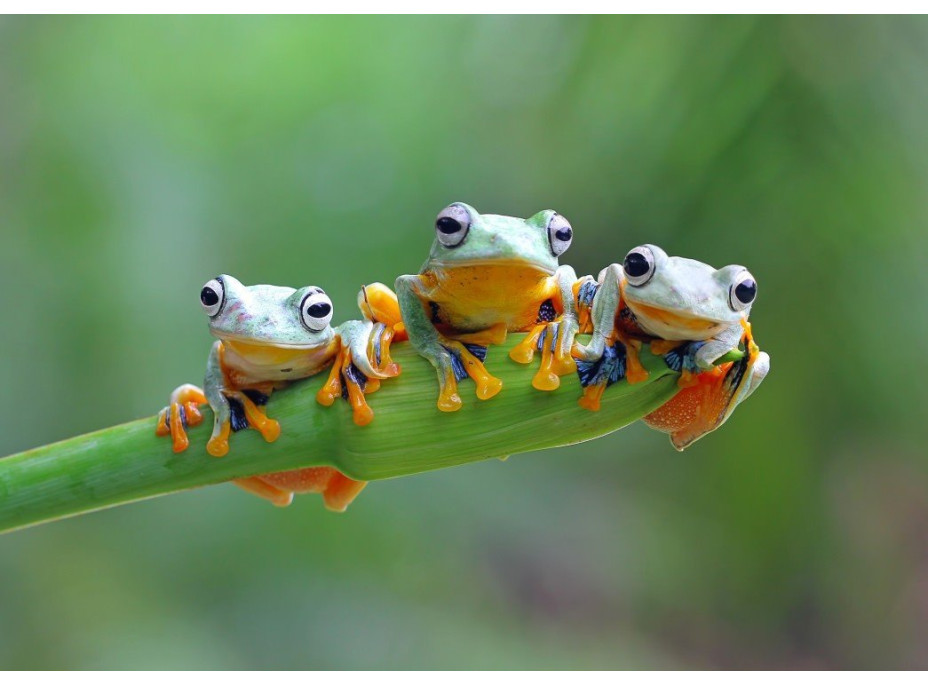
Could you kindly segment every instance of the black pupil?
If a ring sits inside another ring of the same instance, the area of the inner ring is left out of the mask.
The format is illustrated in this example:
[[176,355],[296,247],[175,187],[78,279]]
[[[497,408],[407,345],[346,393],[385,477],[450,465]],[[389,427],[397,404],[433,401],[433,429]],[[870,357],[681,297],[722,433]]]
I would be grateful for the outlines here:
[[626,274],[633,277],[640,277],[646,275],[650,268],[648,260],[644,255],[638,252],[632,252],[626,256],[623,267]]
[[204,287],[201,291],[200,299],[203,305],[209,307],[216,305],[219,301],[219,295],[210,287]]
[[462,228],[462,225],[456,220],[450,217],[441,217],[436,222],[436,227],[439,232],[446,234],[451,234],[459,232]]
[[739,301],[745,304],[751,303],[756,298],[756,282],[752,279],[746,279],[738,284],[735,289],[735,294]]
[[555,237],[559,240],[565,242],[571,240],[572,236],[572,230],[570,227],[566,227],[555,231]]
[[307,309],[308,316],[318,319],[320,319],[328,315],[331,310],[331,306],[326,303],[317,303],[310,305]]

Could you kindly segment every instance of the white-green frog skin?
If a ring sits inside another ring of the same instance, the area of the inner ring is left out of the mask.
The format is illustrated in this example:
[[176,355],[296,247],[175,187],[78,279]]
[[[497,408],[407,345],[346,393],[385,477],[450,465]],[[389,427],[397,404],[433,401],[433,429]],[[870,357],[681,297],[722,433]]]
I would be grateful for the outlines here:
[[588,346],[576,346],[575,351],[581,359],[595,359],[601,356],[608,339],[617,335],[643,333],[646,337],[662,339],[669,342],[696,341],[703,343],[694,354],[695,365],[701,370],[712,369],[715,361],[737,346],[744,333],[742,322],[747,322],[757,291],[756,281],[747,269],[739,265],[731,265],[718,269],[696,260],[668,255],[658,246],[647,244],[635,248],[628,253],[622,265],[612,264],[600,273],[597,280],[599,287],[592,305],[593,335]]
[[576,370],[570,352],[578,326],[572,288],[577,276],[571,267],[559,264],[558,257],[568,249],[574,233],[568,221],[551,209],[540,212],[527,219],[480,213],[471,206],[460,202],[449,205],[436,217],[435,236],[428,258],[418,274],[398,277],[395,286],[404,325],[414,348],[436,368],[439,384],[438,409],[451,412],[461,407],[456,383],[466,375],[476,381],[478,399],[489,399],[501,390],[502,382],[488,374],[480,358],[488,344],[504,342],[507,332],[531,331],[527,344],[513,351],[513,359],[524,364],[531,360],[537,345],[542,351],[542,365],[532,385],[544,391],[559,387],[559,376]]
[[[730,265],[717,269],[697,260],[670,256],[656,245],[646,244],[630,250],[622,264],[612,264],[599,274],[591,310],[593,333],[588,346],[575,345],[584,393],[580,405],[595,411],[599,406],[599,398],[606,383],[617,380],[604,373],[603,359],[610,359],[609,370],[623,369],[628,383],[637,383],[648,378],[636,355],[642,343],[649,342],[653,353],[662,355],[680,374],[681,393],[645,421],[670,433],[673,443],[679,450],[724,423],[736,406],[754,392],[769,371],[769,356],[755,346],[748,321],[758,288],[753,275],[742,265]],[[744,358],[722,369],[716,369],[717,361],[744,342]],[[578,292],[591,292],[582,285],[593,281],[587,276]]]
[[[263,408],[273,390],[331,368],[329,381],[316,397],[323,405],[331,405],[345,386],[356,424],[365,425],[374,417],[364,398],[365,387],[379,385],[379,380],[398,375],[398,368],[389,360],[388,347],[392,334],[385,325],[365,320],[352,320],[333,328],[330,323],[334,314],[331,300],[320,287],[308,286],[298,289],[268,285],[246,286],[227,274],[209,280],[200,291],[200,303],[208,319],[210,333],[217,338],[208,357],[203,390],[187,383],[173,391],[170,405],[160,413],[156,433],[172,436],[175,453],[185,450],[189,444],[184,427],[200,423],[202,417],[197,406],[207,401],[214,414],[213,431],[206,450],[218,458],[228,453],[230,432],[250,427],[258,430],[269,443],[280,435],[279,423],[267,417]],[[235,481],[240,485],[279,504],[289,503],[289,496],[281,491],[280,475],[275,475],[275,486],[258,482],[262,477]]]

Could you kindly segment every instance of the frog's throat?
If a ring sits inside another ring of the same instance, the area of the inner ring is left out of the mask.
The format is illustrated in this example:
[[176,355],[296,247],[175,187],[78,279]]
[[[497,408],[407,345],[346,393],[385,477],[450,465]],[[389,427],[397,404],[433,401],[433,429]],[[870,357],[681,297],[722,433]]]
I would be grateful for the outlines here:
[[464,260],[430,260],[426,269],[433,272],[450,271],[457,268],[478,267],[506,267],[514,269],[536,271],[546,276],[552,276],[556,271],[549,266],[532,260],[516,259],[499,259],[488,257],[486,258],[476,258]]
[[281,342],[278,340],[264,339],[232,334],[209,327],[212,335],[226,343],[230,343],[241,351],[247,348],[266,350],[280,349],[285,350],[313,350],[324,347],[332,341],[334,334],[313,343],[294,344]]

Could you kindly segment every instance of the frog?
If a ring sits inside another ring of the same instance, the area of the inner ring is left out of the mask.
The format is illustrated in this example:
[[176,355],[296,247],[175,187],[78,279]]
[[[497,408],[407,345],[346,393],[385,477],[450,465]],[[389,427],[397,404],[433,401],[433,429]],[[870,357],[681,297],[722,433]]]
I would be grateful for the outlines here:
[[[363,427],[373,419],[373,413],[364,396],[378,389],[381,380],[397,376],[401,372],[388,353],[394,330],[385,323],[369,319],[348,321],[335,327],[330,324],[334,313],[330,297],[319,286],[306,286],[298,289],[269,285],[246,286],[232,276],[223,274],[209,280],[200,290],[200,304],[208,319],[210,333],[217,339],[210,350],[203,389],[184,383],[172,392],[169,405],[158,414],[156,435],[171,436],[174,452],[181,453],[190,446],[185,427],[200,424],[204,418],[199,405],[209,404],[214,414],[213,432],[206,446],[208,454],[218,458],[228,454],[230,433],[250,427],[258,431],[268,443],[277,440],[281,431],[279,423],[267,416],[265,409],[272,391],[330,368],[328,379],[315,398],[321,405],[332,405],[337,397],[345,396],[351,406],[354,423]],[[364,486],[327,466],[233,480],[238,485],[279,505],[288,505],[294,492],[320,491],[329,509],[343,510]]]
[[592,324],[592,337],[587,345],[575,344],[584,394],[580,404],[590,410],[599,409],[599,399],[607,383],[623,376],[631,385],[646,380],[649,376],[637,357],[643,343],[649,343],[652,353],[663,356],[672,369],[681,373],[678,384],[681,389],[693,387],[699,383],[699,375],[715,369],[717,360],[744,343],[748,318],[757,293],[757,284],[752,274],[742,265],[730,265],[717,269],[697,260],[669,255],[657,245],[645,244],[629,250],[622,263],[607,266],[594,281],[586,276],[576,290],[579,310],[589,309],[589,320]]
[[435,367],[439,388],[437,408],[450,413],[462,406],[457,384],[468,376],[475,382],[477,399],[489,400],[502,390],[502,381],[489,373],[484,365],[488,345],[504,343],[508,332],[529,332],[524,341],[512,349],[510,357],[517,362],[529,364],[537,350],[541,351],[541,364],[533,379],[533,387],[546,392],[558,388],[561,376],[575,372],[576,365],[570,351],[578,328],[572,288],[577,278],[573,267],[559,264],[559,258],[570,246],[574,232],[568,220],[552,209],[539,212],[526,219],[494,214],[482,214],[466,203],[456,201],[440,211],[435,220],[435,236],[428,257],[417,275],[401,275],[394,284],[407,339]]

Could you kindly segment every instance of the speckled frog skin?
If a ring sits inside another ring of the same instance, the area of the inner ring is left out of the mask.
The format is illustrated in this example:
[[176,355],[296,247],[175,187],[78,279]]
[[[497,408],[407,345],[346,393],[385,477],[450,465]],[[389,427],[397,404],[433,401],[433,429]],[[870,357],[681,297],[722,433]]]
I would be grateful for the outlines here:
[[[199,297],[209,321],[209,330],[217,339],[209,354],[203,390],[191,385],[181,386],[172,393],[171,404],[160,413],[156,433],[172,436],[175,452],[181,452],[190,445],[184,427],[203,421],[197,405],[208,402],[214,413],[213,431],[206,450],[218,458],[228,453],[230,432],[250,427],[258,430],[269,443],[280,435],[279,423],[267,417],[263,408],[272,392],[292,381],[308,377],[331,367],[328,383],[320,390],[316,400],[330,406],[345,386],[356,424],[365,425],[374,417],[363,395],[376,389],[379,380],[399,374],[399,369],[389,359],[390,328],[370,321],[349,321],[335,328],[330,325],[333,314],[332,302],[321,288],[312,285],[297,289],[267,285],[245,286],[231,276],[221,275],[204,284]],[[288,504],[296,489],[286,490],[286,475],[298,475],[300,485],[312,481],[313,489],[322,491],[331,509],[344,509],[365,484],[348,479],[329,468],[313,468],[311,481],[302,470],[237,480],[237,484],[280,505]]]
[[468,375],[476,381],[478,398],[489,399],[501,390],[502,382],[488,374],[481,361],[487,344],[504,342],[507,332],[531,331],[527,344],[513,351],[513,359],[527,364],[538,347],[542,349],[542,364],[533,384],[541,390],[552,390],[560,385],[558,376],[575,371],[570,352],[578,326],[571,288],[577,276],[571,267],[558,264],[558,257],[568,249],[574,233],[568,221],[551,209],[540,212],[527,219],[480,213],[465,203],[454,203],[439,213],[435,225],[436,236],[428,257],[419,274],[398,277],[395,286],[403,321],[412,344],[436,368],[440,388],[438,406],[443,411],[459,410],[461,403],[456,382]]

